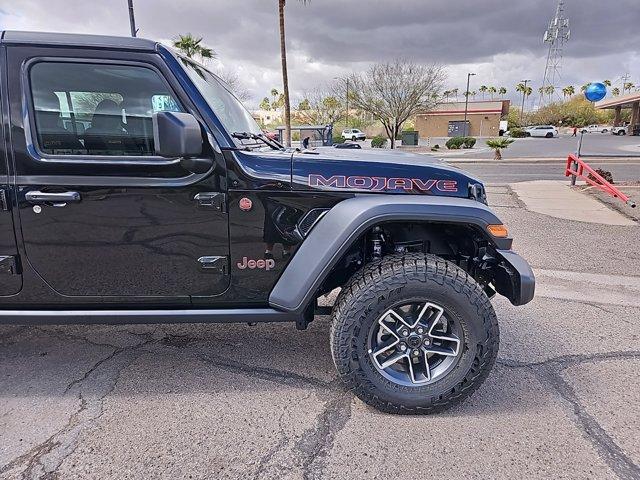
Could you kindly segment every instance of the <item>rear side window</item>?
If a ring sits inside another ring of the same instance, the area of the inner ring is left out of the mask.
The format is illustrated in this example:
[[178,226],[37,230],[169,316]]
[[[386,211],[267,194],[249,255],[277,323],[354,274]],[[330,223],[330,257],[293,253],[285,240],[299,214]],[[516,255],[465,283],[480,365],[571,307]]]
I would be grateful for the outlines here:
[[55,62],[39,62],[30,69],[30,81],[34,110],[36,139],[40,151],[48,155],[145,156],[155,155],[153,140],[152,113],[160,111],[184,111],[157,72],[147,67],[102,64]]

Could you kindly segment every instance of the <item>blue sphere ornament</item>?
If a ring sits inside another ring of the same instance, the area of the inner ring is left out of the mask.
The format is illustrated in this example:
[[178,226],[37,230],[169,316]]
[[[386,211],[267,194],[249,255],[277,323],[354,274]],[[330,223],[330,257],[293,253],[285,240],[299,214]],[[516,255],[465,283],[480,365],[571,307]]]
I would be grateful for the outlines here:
[[602,100],[606,95],[607,91],[606,86],[602,83],[590,83],[587,87],[584,93],[587,100],[591,102],[596,102]]

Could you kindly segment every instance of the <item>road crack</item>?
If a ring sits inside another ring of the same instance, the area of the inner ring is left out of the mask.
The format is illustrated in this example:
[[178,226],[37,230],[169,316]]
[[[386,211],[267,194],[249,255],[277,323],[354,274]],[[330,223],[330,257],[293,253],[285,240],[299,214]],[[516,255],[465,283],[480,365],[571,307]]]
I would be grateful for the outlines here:
[[[81,377],[70,382],[63,393],[64,396],[77,395],[80,404],[78,408],[68,419],[65,425],[44,441],[0,468],[0,477],[9,472],[16,469],[21,469],[21,479],[28,479],[57,478],[56,471],[68,456],[76,450],[81,434],[93,425],[104,414],[104,401],[115,389],[122,371],[134,362],[141,354],[141,348],[155,340],[149,339],[139,344],[116,349],[107,356],[94,363]],[[92,343],[80,337],[73,337],[78,340],[82,340]]]
[[613,471],[620,478],[624,480],[640,479],[640,467],[624,451],[592,415],[588,413],[586,407],[582,405],[575,391],[571,386],[562,376],[562,372],[570,367],[589,362],[626,359],[640,359],[640,351],[621,351],[613,352],[561,356],[538,362],[532,362],[528,363],[505,359],[498,359],[497,364],[509,368],[522,368],[531,369],[536,376],[544,383],[549,384],[560,397],[572,407],[574,422],[583,433],[584,437],[592,443],[601,458]]
[[295,450],[302,467],[304,480],[323,479],[327,458],[333,448],[336,436],[346,425],[351,416],[351,406],[353,398],[351,392],[341,389],[335,394],[331,395],[316,420],[315,426],[305,432],[296,444]]

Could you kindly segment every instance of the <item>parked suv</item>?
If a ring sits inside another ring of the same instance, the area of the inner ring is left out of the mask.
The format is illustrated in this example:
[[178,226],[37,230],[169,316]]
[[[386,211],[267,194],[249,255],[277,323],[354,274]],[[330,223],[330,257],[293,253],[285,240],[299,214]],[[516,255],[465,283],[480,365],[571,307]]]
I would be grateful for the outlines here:
[[535,126],[532,126],[525,129],[525,133],[529,136],[534,137],[539,137],[552,138],[558,136],[558,132],[557,128],[551,125],[539,125]]
[[[498,353],[498,322],[489,298],[498,293],[520,306],[533,299],[535,282],[530,266],[514,252],[506,227],[487,205],[484,184],[463,171],[429,158],[360,150],[320,149],[309,151],[290,150],[264,135],[255,121],[223,82],[203,66],[155,42],[141,39],[60,34],[3,32],[0,42],[0,116],[4,133],[0,142],[0,323],[34,323],[291,322],[303,330],[318,315],[331,314],[330,350],[340,378],[365,402],[389,413],[427,413],[443,410],[470,395],[488,375]],[[338,288],[340,292],[332,308],[318,306],[318,298]]]
[[341,134],[345,139],[354,141],[361,140],[363,141],[366,140],[366,136],[363,132],[358,129],[344,129]]

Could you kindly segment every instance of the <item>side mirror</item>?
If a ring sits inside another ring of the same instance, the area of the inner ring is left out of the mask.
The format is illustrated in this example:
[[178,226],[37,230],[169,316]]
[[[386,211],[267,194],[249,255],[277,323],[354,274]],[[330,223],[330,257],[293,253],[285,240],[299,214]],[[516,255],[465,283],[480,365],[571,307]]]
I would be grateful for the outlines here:
[[180,157],[185,158],[196,157],[201,155],[203,142],[202,137],[201,127],[199,123],[193,115],[187,113],[173,112],[157,112],[152,116],[155,153],[160,156],[170,158]]

